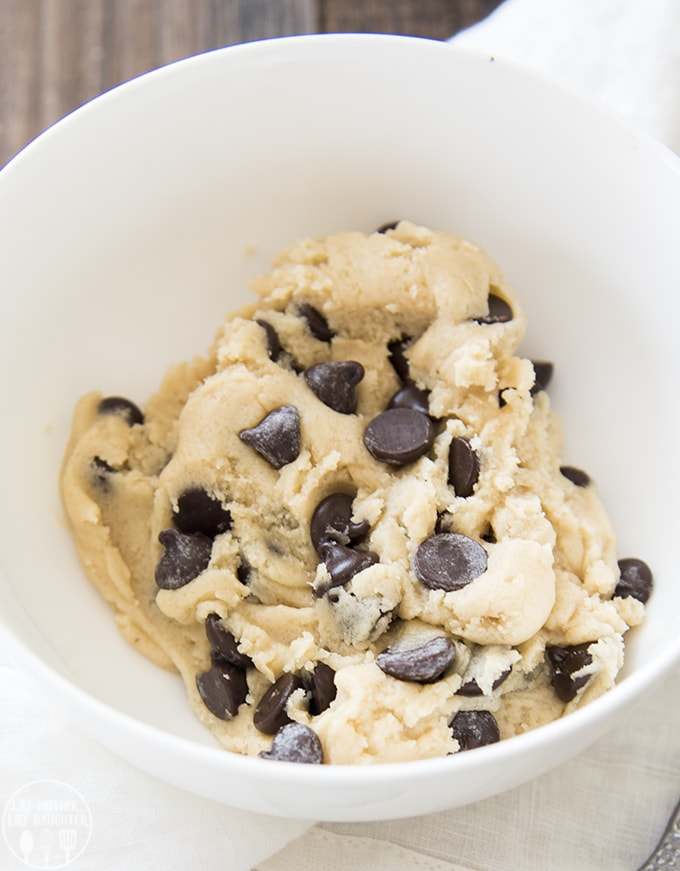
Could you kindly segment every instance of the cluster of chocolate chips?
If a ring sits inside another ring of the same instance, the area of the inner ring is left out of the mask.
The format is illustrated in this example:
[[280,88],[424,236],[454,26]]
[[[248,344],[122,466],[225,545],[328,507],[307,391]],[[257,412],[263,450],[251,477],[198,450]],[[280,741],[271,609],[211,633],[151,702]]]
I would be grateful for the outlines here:
[[[325,663],[319,661],[310,674],[283,673],[266,691],[254,709],[253,723],[260,732],[274,737],[270,750],[260,754],[265,758],[304,762],[323,762],[323,754],[318,738],[312,729],[302,724],[293,723],[288,714],[288,704],[295,691],[304,690],[310,715],[316,716],[328,708],[336,696],[335,671]],[[203,703],[218,719],[229,720],[236,716],[241,705],[245,703],[248,695],[247,670],[254,666],[249,657],[239,651],[237,642],[217,613],[207,616],[205,629],[210,648],[210,667],[196,676],[196,686]]]

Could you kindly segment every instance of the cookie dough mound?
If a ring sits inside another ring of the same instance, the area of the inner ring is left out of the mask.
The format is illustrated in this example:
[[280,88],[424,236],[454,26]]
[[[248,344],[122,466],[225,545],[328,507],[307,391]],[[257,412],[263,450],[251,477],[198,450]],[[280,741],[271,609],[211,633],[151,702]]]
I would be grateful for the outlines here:
[[[280,253],[271,274],[253,283],[258,302],[226,320],[207,356],[173,368],[143,410],[128,399],[88,394],[78,403],[61,476],[63,499],[85,571],[113,607],[121,631],[143,654],[182,674],[193,709],[227,749],[245,754],[328,763],[370,763],[447,755],[517,734],[568,712],[612,687],[623,662],[623,634],[642,619],[652,576],[640,560],[618,561],[613,530],[588,474],[562,464],[560,426],[546,391],[552,365],[517,356],[526,325],[520,303],[495,264],[471,242],[402,221],[395,228],[367,235],[351,231],[298,242]],[[291,721],[305,728],[282,732]]]

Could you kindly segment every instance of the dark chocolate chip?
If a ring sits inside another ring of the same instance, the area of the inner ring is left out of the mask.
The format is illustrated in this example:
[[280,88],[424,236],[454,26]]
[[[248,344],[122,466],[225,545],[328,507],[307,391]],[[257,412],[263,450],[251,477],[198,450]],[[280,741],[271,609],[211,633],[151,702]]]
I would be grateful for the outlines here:
[[613,594],[623,598],[631,596],[646,605],[653,587],[653,576],[650,567],[642,560],[635,558],[626,558],[619,560],[620,579]]
[[214,538],[232,528],[232,517],[230,511],[224,507],[219,500],[200,487],[192,487],[182,492],[177,499],[177,507],[173,514],[173,520],[176,527],[182,532],[189,534],[200,532],[210,538]]
[[274,734],[283,726],[291,721],[287,712],[287,704],[294,692],[303,687],[303,682],[298,676],[290,673],[285,673],[268,688],[256,708],[253,717],[253,723],[258,730],[266,734]]
[[428,588],[449,591],[460,589],[485,572],[487,567],[487,554],[483,547],[476,541],[462,534],[448,532],[436,534],[422,542],[417,549],[414,558],[414,570],[420,581]]
[[376,658],[376,663],[383,672],[399,680],[423,683],[430,683],[438,680],[452,663],[455,657],[456,649],[452,641],[447,637],[439,636],[415,648],[390,647],[380,653]]
[[560,467],[561,474],[569,480],[576,486],[584,488],[590,484],[590,478],[587,473],[580,469],[572,466],[565,465]]
[[[483,692],[476,679],[472,678],[461,685],[456,694],[467,697],[473,697],[483,695]],[[498,688],[509,676],[511,674],[512,668],[508,667],[492,682],[492,691]]]
[[255,450],[276,469],[280,469],[287,464],[294,461],[299,455],[301,445],[300,422],[299,412],[295,406],[290,405],[281,407],[271,412],[255,427],[243,430],[239,434],[240,439]]
[[404,337],[397,340],[393,340],[388,343],[389,361],[402,382],[406,382],[409,378],[409,362],[405,355],[406,350],[412,341],[412,337]]
[[388,408],[408,408],[413,409],[427,415],[429,414],[429,392],[420,388],[412,381],[407,381],[390,399],[388,403]]
[[434,443],[435,432],[432,422],[428,416],[419,411],[408,408],[393,408],[380,413],[368,424],[364,436],[365,446],[374,458],[391,465],[400,466],[413,462],[428,452]]
[[309,304],[301,304],[298,309],[298,313],[306,322],[309,330],[313,337],[323,342],[330,343],[335,334],[330,328],[327,320],[324,315],[315,308]]
[[199,693],[206,707],[218,718],[224,720],[231,720],[238,712],[239,706],[245,702],[248,691],[247,681],[244,670],[225,662],[213,662],[210,668],[196,677],[196,685]]
[[311,675],[310,697],[309,710],[311,715],[315,716],[325,711],[336,697],[337,693],[337,689],[335,683],[335,671],[325,663],[318,661]]
[[375,232],[380,233],[385,233],[391,230],[395,230],[401,221],[397,220],[395,221],[387,222],[379,226]]
[[155,569],[155,579],[158,586],[163,589],[173,590],[178,589],[191,581],[203,572],[207,567],[211,558],[212,540],[201,533],[186,534],[172,528],[161,530],[158,541],[164,546],[164,551]]
[[123,397],[115,396],[111,396],[102,399],[98,406],[98,413],[103,415],[108,414],[114,414],[119,415],[124,418],[129,426],[136,424],[144,424],[144,418],[143,414],[139,407],[129,400]]
[[325,405],[342,414],[352,414],[356,412],[357,403],[356,388],[365,375],[364,367],[360,363],[353,361],[329,361],[315,364],[304,371],[304,379],[310,388]]
[[218,614],[213,613],[207,616],[205,623],[206,635],[210,645],[212,660],[227,662],[239,668],[246,669],[252,665],[250,658],[240,652],[236,640],[232,634],[224,625]]
[[479,474],[479,460],[477,454],[471,446],[469,441],[461,437],[454,437],[449,450],[449,461],[448,482],[454,489],[457,496],[468,498],[473,494],[474,486],[477,482]]
[[494,530],[491,525],[487,525],[487,530],[479,537],[484,541],[488,543],[493,544],[497,542],[497,537]]
[[315,588],[315,595],[320,596],[332,588],[343,585],[352,579],[355,575],[379,561],[378,555],[371,551],[356,550],[334,542],[324,542],[320,548],[320,555],[331,577],[331,581],[319,588]]
[[256,323],[263,329],[265,333],[268,355],[273,362],[277,362],[283,350],[278,334],[274,327],[266,321],[258,319]]
[[310,526],[310,536],[316,551],[320,554],[320,546],[330,541],[346,545],[359,543],[365,538],[369,530],[369,523],[365,519],[357,523],[352,521],[352,510],[353,498],[347,493],[333,493],[326,497],[317,505],[312,516]]
[[498,742],[501,737],[496,719],[491,712],[484,710],[462,710],[457,712],[451,723],[452,734],[459,743],[461,752]]
[[569,702],[574,698],[577,692],[590,678],[589,674],[574,676],[574,674],[586,666],[592,664],[592,655],[587,651],[592,641],[572,646],[550,646],[545,649],[552,671],[551,682],[559,699],[564,702]]
[[322,745],[317,735],[310,727],[300,723],[289,723],[281,728],[276,734],[269,750],[260,752],[259,757],[264,759],[311,764],[322,764],[324,760]]
[[100,457],[96,456],[92,458],[91,465],[94,481],[101,491],[108,492],[111,488],[111,481],[110,476],[116,473],[117,470]]
[[491,291],[488,297],[488,314],[474,319],[477,323],[484,324],[493,324],[507,322],[513,319],[513,312],[511,307],[507,301]]
[[534,372],[534,376],[535,380],[530,392],[534,395],[541,391],[546,390],[552,378],[554,371],[554,363],[547,361],[532,361]]
[[242,554],[239,557],[239,564],[236,570],[236,575],[239,582],[245,585],[249,584],[251,572],[251,566]]

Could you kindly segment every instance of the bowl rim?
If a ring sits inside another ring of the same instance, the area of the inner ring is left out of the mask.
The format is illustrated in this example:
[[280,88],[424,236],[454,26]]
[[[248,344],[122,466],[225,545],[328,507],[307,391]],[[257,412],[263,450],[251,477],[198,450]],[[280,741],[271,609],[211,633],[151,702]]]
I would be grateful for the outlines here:
[[[67,700],[75,711],[90,711],[97,720],[106,721],[148,742],[190,759],[197,759],[247,773],[266,772],[268,778],[285,784],[294,776],[295,782],[305,784],[350,782],[355,785],[402,783],[421,778],[450,765],[452,772],[478,767],[484,760],[496,763],[522,752],[526,746],[548,746],[574,731],[582,734],[592,730],[594,741],[600,733],[596,727],[607,711],[620,712],[639,700],[680,661],[680,637],[653,655],[649,662],[637,668],[603,696],[563,718],[498,743],[477,749],[475,754],[455,754],[452,759],[441,758],[363,765],[290,766],[286,763],[235,754],[220,747],[200,744],[137,719],[84,690],[42,659],[16,636],[0,612],[0,641],[6,642],[12,655],[59,699]],[[263,52],[295,51],[300,44],[345,47],[383,45],[415,46],[414,50],[441,51],[466,59],[464,63],[488,62],[489,57],[475,49],[454,46],[446,42],[421,37],[384,34],[324,33],[276,37],[214,49],[174,61],[117,85],[73,110],[30,141],[0,169],[0,194],[6,178],[29,168],[34,154],[40,155],[54,136],[66,135],[72,126],[93,112],[102,111],[113,101],[147,87],[149,82],[175,75],[178,69],[212,63],[215,57],[256,57]],[[513,75],[531,78],[540,87],[561,91],[564,97],[601,117],[605,116],[628,140],[635,139],[657,161],[662,160],[680,176],[680,158],[669,148],[606,107],[551,81],[520,63],[499,58],[498,63],[513,70]]]

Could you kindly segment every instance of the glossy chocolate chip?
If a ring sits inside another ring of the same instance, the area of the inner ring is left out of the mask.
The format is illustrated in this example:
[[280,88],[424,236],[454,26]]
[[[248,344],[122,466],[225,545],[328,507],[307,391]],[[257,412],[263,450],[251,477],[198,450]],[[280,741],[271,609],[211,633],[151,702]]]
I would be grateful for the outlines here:
[[309,330],[313,337],[325,343],[330,343],[335,334],[330,328],[327,320],[324,315],[315,308],[309,304],[301,304],[298,309],[298,313],[306,322]]
[[448,532],[436,534],[422,542],[417,549],[414,558],[414,570],[420,581],[428,588],[449,591],[457,590],[462,588],[485,572],[487,567],[487,554],[483,547],[476,541],[462,534]]
[[404,382],[408,381],[409,375],[409,363],[406,354],[406,350],[413,340],[410,336],[405,336],[400,339],[395,339],[387,343],[387,349],[390,353],[388,358],[400,380]]
[[204,571],[207,567],[211,558],[212,540],[201,533],[186,534],[172,528],[161,530],[158,541],[164,546],[164,551],[155,569],[155,579],[158,586],[163,589],[172,590],[178,589],[190,582]]
[[564,702],[569,702],[575,697],[577,692],[590,678],[590,674],[574,675],[586,666],[592,664],[592,655],[587,651],[592,642],[585,643],[571,646],[551,646],[546,648],[546,652],[552,673],[551,682],[559,699]]
[[274,327],[267,321],[258,319],[256,322],[264,331],[266,340],[268,355],[273,362],[277,362],[283,350],[278,334]]
[[474,487],[478,479],[480,466],[477,454],[468,440],[461,437],[454,437],[449,450],[449,459],[448,482],[454,489],[457,496],[467,498],[473,494]]
[[111,414],[115,414],[123,417],[129,426],[136,424],[144,424],[144,418],[143,414],[139,407],[129,400],[123,397],[115,396],[109,396],[101,400],[98,406],[98,413],[104,415]]
[[365,373],[364,367],[360,363],[353,361],[329,361],[316,364],[304,371],[304,378],[308,386],[325,405],[342,414],[352,414],[356,412],[357,404],[356,388],[363,378]]
[[[456,694],[467,697],[473,697],[483,695],[483,692],[476,679],[472,678],[461,685]],[[492,691],[497,689],[511,674],[512,668],[508,667],[492,682]]]
[[295,406],[289,405],[280,407],[271,412],[255,427],[243,430],[239,434],[240,439],[255,450],[275,468],[279,469],[296,459],[299,455],[301,445],[300,422],[299,412]]
[[452,734],[459,743],[461,752],[498,742],[501,737],[496,719],[491,712],[484,710],[462,710],[457,712],[451,723]]
[[572,466],[565,465],[560,467],[561,474],[577,486],[583,488],[587,487],[590,483],[591,479],[587,473],[580,469]]
[[310,684],[310,694],[309,711],[314,717],[327,709],[336,697],[337,693],[337,689],[335,683],[335,670],[323,662],[318,662],[315,667],[311,675]]
[[383,234],[391,230],[395,230],[401,221],[397,220],[395,221],[387,222],[379,226],[375,232]]
[[531,394],[534,395],[541,391],[546,390],[552,379],[554,371],[554,363],[547,361],[532,361],[534,372],[534,384],[531,389]]
[[421,412],[408,408],[393,408],[380,413],[368,424],[364,436],[365,446],[374,458],[391,465],[402,466],[418,459],[429,451],[434,441],[435,431],[430,418]]
[[388,403],[388,408],[409,408],[420,412],[426,415],[429,415],[429,392],[420,388],[412,381],[407,381],[390,399]]
[[455,646],[449,638],[440,635],[415,648],[390,647],[380,653],[376,658],[376,663],[383,672],[399,680],[423,683],[430,683],[439,679],[454,660],[456,651]]
[[615,596],[624,597],[632,597],[645,604],[649,599],[653,586],[653,577],[652,572],[648,564],[638,558],[625,558],[618,561],[618,565],[620,572],[620,579],[614,591]]
[[314,590],[317,596],[321,595],[334,587],[341,586],[350,581],[355,575],[379,561],[378,555],[371,551],[355,550],[349,547],[333,542],[325,542],[320,547],[320,555],[331,578],[330,582]]
[[352,521],[352,512],[353,498],[347,493],[333,493],[326,497],[317,505],[312,516],[310,526],[310,536],[315,549],[319,554],[321,545],[328,542],[334,542],[345,545],[355,544],[361,542],[369,532],[369,523],[365,519],[357,523]]
[[307,764],[320,764],[324,762],[323,748],[317,735],[310,727],[300,723],[289,723],[281,728],[276,734],[269,750],[260,752],[259,757],[264,759]]
[[226,662],[213,662],[210,668],[196,677],[196,685],[201,698],[208,709],[218,718],[224,720],[231,720],[238,712],[239,706],[245,702],[248,691],[247,681],[243,670]]
[[240,652],[235,637],[224,625],[218,613],[211,613],[205,621],[205,629],[211,652],[211,658],[215,661],[227,662],[242,669],[246,669],[252,665],[250,658]]
[[173,520],[176,527],[182,532],[189,534],[200,532],[212,539],[232,528],[232,517],[230,511],[224,507],[219,500],[200,487],[192,487],[182,492],[177,500],[177,506],[173,514]]
[[272,684],[262,697],[254,712],[253,723],[258,730],[266,734],[274,734],[283,726],[291,722],[287,712],[287,705],[294,692],[303,687],[302,680],[296,675],[289,673],[285,673]]
[[498,295],[491,292],[488,297],[488,314],[479,318],[475,318],[476,322],[482,324],[493,324],[507,322],[513,319],[513,312],[511,307],[507,301]]

